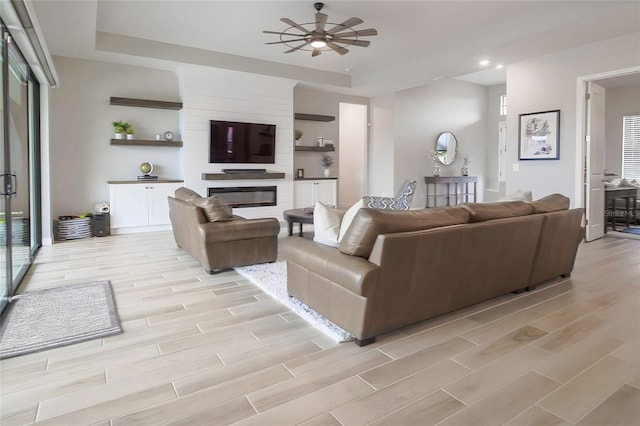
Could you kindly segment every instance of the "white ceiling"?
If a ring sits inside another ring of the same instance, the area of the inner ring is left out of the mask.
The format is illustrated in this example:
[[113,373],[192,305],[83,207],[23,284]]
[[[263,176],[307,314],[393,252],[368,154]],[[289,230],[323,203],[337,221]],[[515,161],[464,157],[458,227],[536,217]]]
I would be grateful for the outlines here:
[[[331,87],[337,91],[368,96],[427,84],[440,77],[456,78],[487,85],[497,84],[505,80],[505,70],[495,70],[492,64],[513,62],[605,39],[640,31],[640,1],[327,1],[323,10],[329,17],[329,22],[339,23],[354,15],[365,21],[354,29],[376,28],[379,36],[369,37],[371,47],[353,47],[344,57],[330,51],[312,59],[309,52],[284,53],[286,47],[264,43],[277,40],[277,36],[264,34],[262,30],[282,31],[288,27],[279,18],[287,17],[299,23],[312,22],[314,17],[313,1],[197,1],[183,0],[141,1],[91,0],[79,1],[31,0],[49,49],[55,55],[96,59],[173,69],[186,62],[299,79],[310,86]],[[492,65],[484,68],[478,65],[479,59],[491,59]]]

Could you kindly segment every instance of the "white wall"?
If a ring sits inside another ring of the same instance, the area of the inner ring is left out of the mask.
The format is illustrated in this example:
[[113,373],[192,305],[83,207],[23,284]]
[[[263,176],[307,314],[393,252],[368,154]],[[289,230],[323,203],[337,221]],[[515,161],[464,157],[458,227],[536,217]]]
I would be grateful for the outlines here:
[[614,173],[622,177],[623,116],[628,115],[636,115],[640,114],[640,85],[625,86],[606,89],[605,122],[606,160],[605,167],[609,173]]
[[[576,142],[577,134],[577,78],[608,71],[628,68],[640,65],[640,56],[631,52],[640,52],[640,32],[620,37],[614,38],[511,64],[507,68],[507,88],[508,104],[507,129],[508,140],[507,193],[513,192],[519,189],[532,190],[534,199],[556,192],[564,194],[572,199],[572,206],[576,207],[576,193],[578,174],[576,169],[577,157]],[[530,161],[518,161],[518,114],[528,113],[560,109],[560,160]],[[519,162],[519,172],[513,171],[512,166],[514,162]]]
[[[470,176],[478,176],[478,202],[483,200],[486,165],[487,127],[487,97],[488,89],[484,86],[454,80],[442,79],[428,85],[395,93],[394,116],[394,153],[393,162],[395,190],[406,179],[416,179],[418,183],[412,206],[413,208],[424,207],[426,203],[426,189],[423,176],[432,176],[432,163],[428,155],[434,148],[436,139],[441,132],[450,131],[456,136],[460,153],[468,153],[470,160]],[[458,160],[449,166],[441,166],[441,176],[459,176],[461,172],[462,160]]]
[[172,130],[177,133],[178,127],[178,113],[174,111],[108,105],[110,96],[174,101],[179,100],[177,76],[172,72],[119,64],[54,56],[54,63],[60,79],[60,87],[50,91],[50,123],[49,146],[50,168],[49,173],[52,217],[93,211],[95,202],[109,199],[108,180],[131,180],[140,174],[139,164],[146,161],[152,162],[155,167],[154,173],[165,178],[180,178],[182,174],[179,148],[128,146],[111,146],[110,141],[113,136],[112,121],[125,120],[134,126],[137,138],[150,139],[157,133]]
[[[278,205],[252,208],[235,208],[234,213],[248,218],[261,217],[276,217],[282,220],[282,211],[293,207],[293,91],[294,81],[285,79],[196,66],[185,66],[178,71],[180,94],[183,104],[181,121],[184,144],[184,178],[186,186],[206,197],[208,187],[249,186],[278,186]],[[276,124],[276,143],[275,164],[208,164],[210,129],[210,120],[220,120],[272,124]],[[285,173],[286,178],[278,180],[201,180],[202,173],[219,173],[225,168],[252,168]]]

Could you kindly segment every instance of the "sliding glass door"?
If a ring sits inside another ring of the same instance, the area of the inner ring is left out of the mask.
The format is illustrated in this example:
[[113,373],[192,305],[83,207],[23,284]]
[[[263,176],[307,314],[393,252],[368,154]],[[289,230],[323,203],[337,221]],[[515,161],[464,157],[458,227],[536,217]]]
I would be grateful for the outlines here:
[[1,76],[2,112],[0,119],[2,140],[0,146],[0,165],[2,172],[0,182],[0,239],[1,244],[0,310],[4,307],[25,274],[40,244],[39,225],[40,212],[39,201],[39,95],[38,86],[18,48],[13,44],[6,28],[2,26],[1,66],[0,71]]
[[8,209],[9,199],[5,194],[5,189],[10,183],[10,176],[7,176],[6,170],[7,158],[6,152],[9,149],[4,145],[5,135],[5,116],[4,69],[6,45],[4,25],[1,26],[2,37],[2,42],[0,45],[0,58],[2,58],[2,63],[0,67],[0,98],[2,101],[0,104],[0,137],[3,137],[0,141],[0,170],[3,174],[0,180],[0,213],[0,285],[0,311],[7,305],[8,297],[12,294],[11,264],[11,251],[8,243],[9,223],[6,217],[6,212]]

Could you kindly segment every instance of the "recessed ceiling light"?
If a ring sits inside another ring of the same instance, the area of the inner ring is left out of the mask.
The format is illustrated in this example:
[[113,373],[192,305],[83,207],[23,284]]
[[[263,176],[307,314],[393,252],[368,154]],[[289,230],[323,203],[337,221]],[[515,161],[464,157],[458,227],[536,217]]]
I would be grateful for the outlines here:
[[345,68],[345,72],[350,72],[353,70],[350,68]]
[[498,64],[497,66],[496,64],[496,69],[500,69],[504,68],[504,64]]
[[482,60],[478,63],[480,64],[478,65],[485,66],[490,64],[490,61],[485,59],[486,60]]

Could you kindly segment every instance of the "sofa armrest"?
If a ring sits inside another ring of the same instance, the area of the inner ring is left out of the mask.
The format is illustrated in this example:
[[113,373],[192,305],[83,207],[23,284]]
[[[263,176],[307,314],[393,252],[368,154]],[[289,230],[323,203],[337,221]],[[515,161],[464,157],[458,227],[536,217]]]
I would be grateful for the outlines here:
[[198,225],[200,235],[205,244],[218,242],[253,239],[257,238],[277,236],[280,231],[280,225],[277,219],[273,218],[260,218],[258,219],[238,219],[220,222],[212,222]]
[[377,281],[378,266],[362,258],[342,253],[335,248],[324,245],[305,238],[289,237],[280,245],[280,251],[288,262],[292,262],[343,287],[348,290],[361,296],[366,296],[372,289]]

